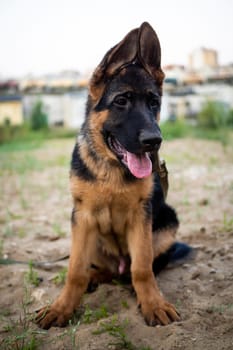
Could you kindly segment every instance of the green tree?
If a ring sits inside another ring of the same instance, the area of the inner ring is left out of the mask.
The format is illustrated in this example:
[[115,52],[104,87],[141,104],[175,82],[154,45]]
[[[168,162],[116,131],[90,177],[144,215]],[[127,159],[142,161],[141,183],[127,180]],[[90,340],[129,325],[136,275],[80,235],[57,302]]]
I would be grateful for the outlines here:
[[229,112],[228,117],[227,124],[231,127],[233,127],[233,110],[232,108]]
[[48,129],[48,117],[46,113],[44,111],[44,107],[42,101],[37,101],[33,107],[30,117],[31,127],[32,130]]
[[229,111],[227,109],[222,103],[215,101],[206,101],[202,109],[198,115],[198,121],[199,125],[206,128],[217,129],[226,126],[226,125],[228,121],[228,115]]

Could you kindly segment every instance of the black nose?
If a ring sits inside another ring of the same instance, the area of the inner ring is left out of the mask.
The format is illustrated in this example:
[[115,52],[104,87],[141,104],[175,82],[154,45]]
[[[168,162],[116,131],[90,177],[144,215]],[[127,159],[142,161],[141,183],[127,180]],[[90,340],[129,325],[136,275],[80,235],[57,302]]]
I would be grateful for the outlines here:
[[140,134],[139,136],[139,140],[144,149],[148,150],[159,149],[160,146],[162,141],[162,138],[160,134],[149,131],[147,131],[143,130]]

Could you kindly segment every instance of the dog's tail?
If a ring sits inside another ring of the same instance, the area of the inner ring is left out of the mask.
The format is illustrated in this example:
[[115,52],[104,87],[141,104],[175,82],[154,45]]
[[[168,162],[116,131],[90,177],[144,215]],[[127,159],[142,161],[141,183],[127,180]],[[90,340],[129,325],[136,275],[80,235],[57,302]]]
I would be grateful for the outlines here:
[[172,245],[166,252],[156,257],[153,263],[153,271],[155,275],[159,273],[160,271],[166,267],[173,267],[194,259],[196,255],[196,250],[187,244],[180,242],[176,242],[172,244]]

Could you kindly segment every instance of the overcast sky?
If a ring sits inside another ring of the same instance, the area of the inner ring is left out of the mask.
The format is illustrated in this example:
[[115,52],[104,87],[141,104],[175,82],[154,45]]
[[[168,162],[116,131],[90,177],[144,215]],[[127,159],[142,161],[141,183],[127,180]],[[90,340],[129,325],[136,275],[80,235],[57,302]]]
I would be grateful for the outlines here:
[[107,50],[121,40],[128,31],[138,26],[144,21],[148,21],[154,28],[159,36],[162,49],[162,61],[163,65],[172,63],[187,64],[189,53],[194,49],[201,46],[217,49],[219,53],[219,60],[221,64],[233,62],[233,0],[104,0],[0,0],[0,76],[22,76],[28,73],[41,74],[51,72],[56,72],[66,69],[73,69],[83,72],[94,68],[99,62]]

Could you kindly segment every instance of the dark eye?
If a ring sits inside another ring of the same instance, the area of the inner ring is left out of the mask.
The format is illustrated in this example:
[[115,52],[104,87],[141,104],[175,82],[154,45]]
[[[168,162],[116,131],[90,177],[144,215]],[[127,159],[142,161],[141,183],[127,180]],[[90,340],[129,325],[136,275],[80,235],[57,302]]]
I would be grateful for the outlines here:
[[123,107],[127,105],[128,101],[126,97],[122,96],[119,96],[114,99],[114,104],[118,106]]
[[159,99],[156,97],[151,97],[149,101],[149,104],[151,108],[159,107],[160,103]]

